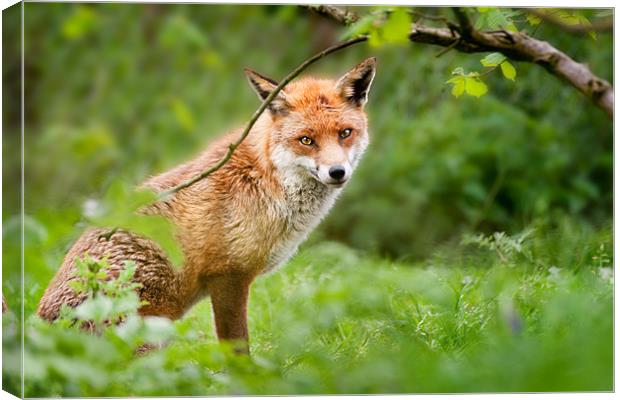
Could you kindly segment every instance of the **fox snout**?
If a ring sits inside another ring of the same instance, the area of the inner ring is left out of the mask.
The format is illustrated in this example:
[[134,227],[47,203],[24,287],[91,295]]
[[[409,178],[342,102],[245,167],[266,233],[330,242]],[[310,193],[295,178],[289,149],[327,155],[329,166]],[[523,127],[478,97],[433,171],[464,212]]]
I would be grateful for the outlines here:
[[347,163],[345,164],[339,164],[325,165],[319,166],[318,173],[318,177],[321,182],[327,185],[338,187],[342,186],[350,177],[352,173],[352,167]]

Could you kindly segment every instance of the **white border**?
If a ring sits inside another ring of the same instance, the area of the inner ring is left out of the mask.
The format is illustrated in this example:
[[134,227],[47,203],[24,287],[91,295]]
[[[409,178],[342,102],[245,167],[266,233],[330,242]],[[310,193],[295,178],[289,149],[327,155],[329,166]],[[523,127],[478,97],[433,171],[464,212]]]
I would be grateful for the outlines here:
[[[492,394],[434,395],[377,395],[372,398],[383,398],[396,400],[413,399],[468,399],[492,398],[512,400],[527,398],[528,399],[606,399],[619,397],[614,393],[556,393],[546,394],[534,393],[530,394],[521,393],[517,394]],[[531,0],[521,1],[517,4],[499,1],[485,0],[479,0],[473,3],[474,6],[538,7],[595,8],[614,8],[614,1],[591,0],[587,2],[572,0],[560,2],[556,1],[535,1]],[[414,2],[408,1],[398,2],[382,0],[366,1],[362,0],[356,2],[337,0],[329,0],[327,4],[350,5],[407,5],[430,6],[472,6],[472,2],[460,0],[449,0],[448,3],[436,0],[427,0],[423,2]],[[161,3],[250,4],[317,4],[321,2],[301,2],[290,0],[281,0],[270,2],[251,0],[210,1],[154,0],[142,0],[124,1],[107,1],[107,2],[130,3]],[[620,204],[617,200],[616,191],[619,177],[618,170],[619,166],[614,157],[614,228],[615,226],[615,217],[620,209]],[[321,400],[327,398],[336,398],[344,400],[358,399],[365,396],[289,396],[293,397],[302,397],[309,400]],[[614,31],[614,79],[618,71],[618,65],[616,59],[619,50],[617,31]],[[614,318],[614,359],[617,359],[618,353],[616,344],[618,337],[618,319]],[[242,399],[253,400],[278,399],[284,396],[249,396]],[[614,155],[620,154],[620,146],[615,139],[615,129],[617,118],[614,113]],[[17,3],[13,0],[0,0],[0,6],[3,10]],[[614,286],[614,317],[618,308],[618,294]],[[620,254],[620,246],[614,234],[614,255]],[[620,375],[618,368],[614,368],[614,384],[619,381]],[[5,392],[0,392],[0,399],[10,398],[14,399],[15,397]],[[66,2],[102,2],[90,0],[67,0]],[[617,23],[617,15],[614,11],[614,27]],[[188,397],[167,397],[171,399],[184,399]],[[47,2],[44,0],[31,0],[27,2]],[[0,178],[0,205],[2,191]],[[0,31],[3,26],[0,19]],[[1,42],[0,44],[0,62],[1,60]],[[0,151],[0,166],[2,156]],[[0,251],[0,265],[2,255]],[[157,399],[152,397],[144,399]],[[232,396],[225,398],[236,398]],[[0,105],[2,100],[0,96]]]

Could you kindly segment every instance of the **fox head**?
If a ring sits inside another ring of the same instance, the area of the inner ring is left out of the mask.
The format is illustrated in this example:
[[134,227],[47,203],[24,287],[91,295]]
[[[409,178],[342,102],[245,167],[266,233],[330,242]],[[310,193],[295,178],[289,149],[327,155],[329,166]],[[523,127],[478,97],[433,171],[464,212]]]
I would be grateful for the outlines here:
[[[269,125],[265,146],[273,165],[284,174],[295,174],[316,180],[329,187],[339,188],[343,186],[349,179],[368,143],[367,120],[364,108],[375,73],[376,59],[370,57],[336,80],[317,79],[309,77],[290,83],[273,99],[268,108],[269,115],[263,117]],[[261,100],[265,100],[278,84],[275,81],[246,68],[246,73],[252,86]]]

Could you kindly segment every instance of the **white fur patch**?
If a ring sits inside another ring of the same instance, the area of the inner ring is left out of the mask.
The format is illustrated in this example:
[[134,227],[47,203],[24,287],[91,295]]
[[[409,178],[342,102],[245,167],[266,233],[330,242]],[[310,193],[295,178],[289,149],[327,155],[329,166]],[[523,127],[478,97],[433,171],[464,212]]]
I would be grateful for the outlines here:
[[272,151],[272,160],[278,172],[279,179],[284,191],[285,199],[281,204],[280,215],[285,221],[286,228],[283,240],[275,246],[270,255],[266,271],[273,269],[287,261],[296,251],[298,246],[317,225],[328,212],[334,203],[340,190],[336,188],[328,187],[312,176],[311,170],[316,170],[316,165],[312,158],[297,155],[278,144]]
[[[285,200],[279,204],[278,214],[285,222],[285,230],[284,239],[274,246],[269,257],[269,260],[264,272],[272,270],[283,264],[295,254],[299,245],[327,214],[335,202],[342,188],[327,185],[323,183],[330,181],[329,174],[329,166],[317,166],[313,158],[297,155],[279,143],[272,148],[271,160],[276,168],[279,179],[285,194]],[[368,143],[368,138],[365,133],[350,150],[347,156],[347,162],[343,163],[348,181],[362,156]]]

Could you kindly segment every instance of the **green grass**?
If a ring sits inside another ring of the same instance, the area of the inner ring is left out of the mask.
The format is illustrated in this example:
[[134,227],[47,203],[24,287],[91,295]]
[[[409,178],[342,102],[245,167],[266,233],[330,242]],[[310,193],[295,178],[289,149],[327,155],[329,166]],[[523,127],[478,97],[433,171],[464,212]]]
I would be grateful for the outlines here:
[[[611,229],[574,230],[537,231],[520,243],[512,236],[484,241],[498,243],[497,249],[513,246],[517,250],[500,255],[501,250],[488,250],[489,245],[464,245],[439,251],[435,257],[415,265],[395,262],[360,253],[333,241],[310,244],[281,270],[257,280],[250,299],[251,359],[232,355],[229,348],[216,343],[209,301],[203,301],[171,329],[167,324],[152,320],[148,326],[106,329],[100,338],[58,325],[48,326],[31,317],[27,324],[26,351],[26,396],[82,395],[86,396],[347,393],[397,393],[506,391],[612,391],[612,284],[610,255]],[[164,334],[169,346],[138,358],[133,357],[131,343]],[[5,361],[3,373],[5,385],[17,385],[17,373]],[[559,264],[568,253],[583,255],[571,264]],[[5,343],[19,339],[5,333]],[[12,321],[4,317],[6,333]],[[569,248],[565,243],[579,243]]]

